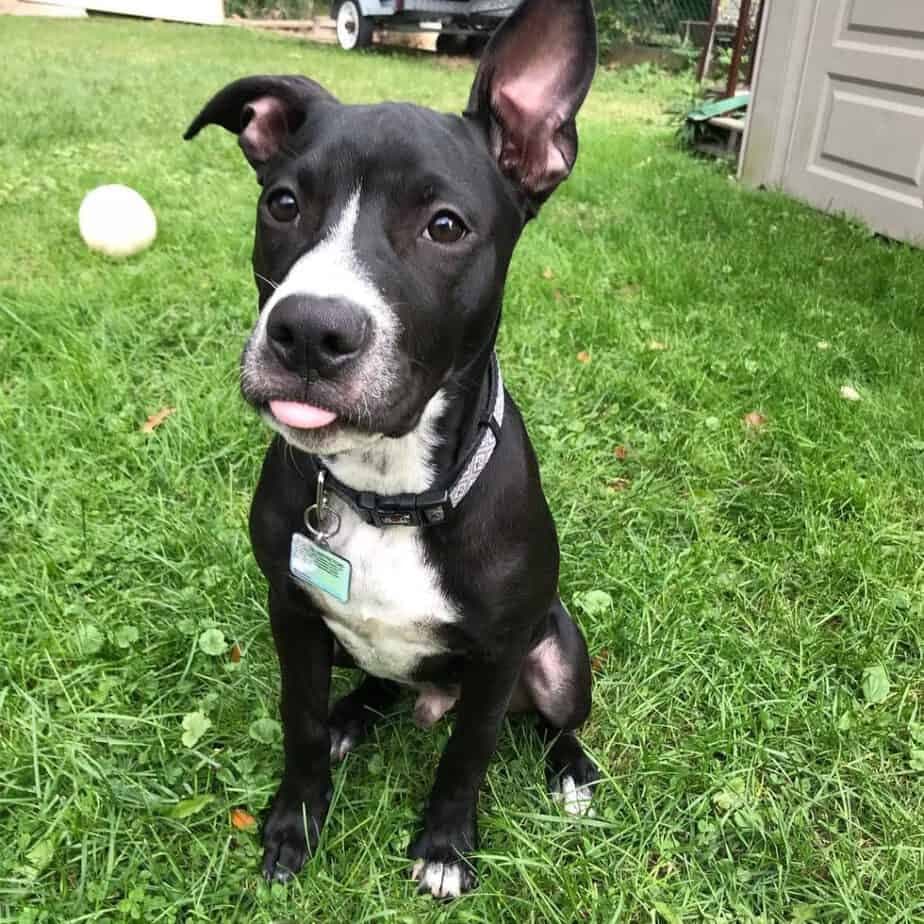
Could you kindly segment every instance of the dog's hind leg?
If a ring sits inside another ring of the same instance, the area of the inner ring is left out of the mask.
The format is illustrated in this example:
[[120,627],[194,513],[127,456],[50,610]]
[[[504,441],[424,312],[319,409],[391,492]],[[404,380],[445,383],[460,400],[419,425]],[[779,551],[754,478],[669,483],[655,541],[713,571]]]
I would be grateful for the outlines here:
[[332,762],[341,761],[349,752],[355,748],[398,697],[400,687],[392,681],[366,675],[358,687],[338,700],[331,710],[329,719],[330,739],[330,757]]
[[557,597],[549,611],[547,631],[525,658],[511,705],[513,709],[534,709],[539,715],[538,730],[548,748],[546,759],[547,779],[550,791],[569,814],[585,814],[590,807],[592,788],[599,775],[596,767],[581,747],[574,732],[587,718],[591,704],[591,668],[586,644],[581,632]]

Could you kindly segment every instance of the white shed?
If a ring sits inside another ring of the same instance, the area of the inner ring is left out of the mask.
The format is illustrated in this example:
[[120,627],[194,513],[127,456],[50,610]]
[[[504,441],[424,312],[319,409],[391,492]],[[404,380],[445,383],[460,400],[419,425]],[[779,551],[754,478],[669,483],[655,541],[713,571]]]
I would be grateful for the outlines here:
[[924,0],[768,0],[757,53],[756,79],[739,170],[742,181],[750,185],[777,187],[823,210],[850,214],[886,236],[924,245]]
[[53,9],[72,10],[82,13],[87,10],[185,22],[203,24],[221,24],[224,20],[223,0],[24,0],[25,3],[34,3],[38,6]]

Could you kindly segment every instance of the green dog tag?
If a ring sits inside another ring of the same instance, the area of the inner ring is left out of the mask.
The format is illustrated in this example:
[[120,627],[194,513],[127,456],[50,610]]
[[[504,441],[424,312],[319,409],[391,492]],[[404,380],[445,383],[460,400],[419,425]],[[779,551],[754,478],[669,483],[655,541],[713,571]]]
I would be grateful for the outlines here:
[[339,556],[300,533],[293,533],[290,552],[290,570],[293,577],[303,584],[317,588],[330,595],[344,604],[348,603],[351,577],[351,565],[348,560]]

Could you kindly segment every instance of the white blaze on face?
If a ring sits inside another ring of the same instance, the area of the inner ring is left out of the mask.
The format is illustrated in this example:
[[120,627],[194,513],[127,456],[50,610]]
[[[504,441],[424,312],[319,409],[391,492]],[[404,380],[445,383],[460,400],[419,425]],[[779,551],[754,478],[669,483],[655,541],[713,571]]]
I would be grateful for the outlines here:
[[359,215],[361,190],[357,188],[348,201],[336,224],[320,242],[297,260],[267,302],[254,331],[254,338],[259,346],[263,343],[270,312],[280,300],[293,295],[318,298],[342,299],[363,308],[372,320],[376,334],[395,336],[397,325],[395,315],[385,302],[354,249],[354,236]]
[[[395,313],[382,296],[355,250],[355,234],[360,211],[361,190],[359,186],[350,197],[337,222],[320,242],[296,261],[271,295],[259,317],[246,349],[243,376],[258,378],[263,357],[267,349],[267,328],[272,311],[279,302],[289,296],[343,300],[359,307],[370,320],[372,335],[368,346],[349,382],[343,384],[347,400],[356,402],[359,415],[386,399],[394,384],[399,324]],[[344,435],[331,442],[321,434],[303,433],[281,424],[267,413],[263,418],[290,442],[310,452],[337,452],[356,444],[356,439],[348,439],[348,445],[341,445]],[[368,442],[368,438],[360,438],[358,442]]]

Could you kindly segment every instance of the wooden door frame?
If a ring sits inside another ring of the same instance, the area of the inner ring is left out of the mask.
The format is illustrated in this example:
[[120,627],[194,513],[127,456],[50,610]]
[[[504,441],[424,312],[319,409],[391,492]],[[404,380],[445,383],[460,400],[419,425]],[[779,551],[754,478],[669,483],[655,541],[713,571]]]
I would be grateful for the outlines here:
[[757,51],[756,80],[749,109],[738,173],[740,181],[749,186],[781,187],[788,168],[798,116],[801,91],[820,0],[767,0]]

